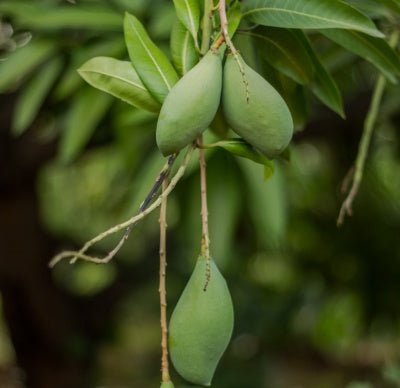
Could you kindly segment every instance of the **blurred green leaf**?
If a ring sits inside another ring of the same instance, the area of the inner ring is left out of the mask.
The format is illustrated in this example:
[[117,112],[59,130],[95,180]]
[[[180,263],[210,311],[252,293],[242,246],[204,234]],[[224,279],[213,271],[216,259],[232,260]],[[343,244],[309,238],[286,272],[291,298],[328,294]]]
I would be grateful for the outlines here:
[[122,16],[110,8],[97,5],[95,6],[90,6],[78,4],[74,5],[71,4],[62,6],[52,5],[45,3],[39,3],[32,1],[3,1],[0,5],[0,12],[13,16],[20,25],[26,28],[43,30],[48,29],[74,29],[78,28],[107,30],[111,29],[115,30],[119,30],[122,22]]
[[325,36],[333,41],[365,59],[370,62],[380,70],[389,81],[396,83],[396,78],[400,73],[400,61],[399,57],[396,53],[385,40],[379,38],[375,38],[356,31],[349,31],[330,29],[332,30],[320,30]]
[[173,28],[171,35],[171,39],[170,43],[172,59],[174,65],[176,69],[181,76],[188,72],[199,60],[199,56],[196,50],[193,39],[188,30],[177,20]]
[[400,0],[378,0],[382,3],[388,8],[393,11],[397,13],[400,13]]
[[162,103],[173,86],[178,80],[178,76],[165,54],[152,42],[145,29],[138,19],[132,15],[125,13],[124,25],[125,39],[131,61],[143,83],[158,102]]
[[48,58],[55,49],[57,43],[55,42],[44,40],[38,40],[32,39],[28,44],[12,53],[2,62],[0,62],[0,93],[3,93],[7,91],[47,58]]
[[235,33],[241,21],[242,15],[240,3],[238,0],[236,0],[229,8],[227,14],[228,21],[229,23],[228,27],[229,35],[232,37]]
[[309,40],[303,32],[299,30],[296,33],[306,49],[314,65],[315,71],[315,77],[311,87],[314,94],[327,106],[344,118],[345,116],[343,108],[342,96],[333,78],[320,61]]
[[243,17],[255,23],[268,26],[284,28],[316,29],[325,28],[337,28],[357,30],[376,37],[382,37],[384,36],[375,26],[372,20],[354,8],[343,2],[338,0],[300,0],[283,2],[279,0],[249,0],[243,3]]
[[178,18],[181,22],[191,34],[196,48],[199,48],[197,35],[199,27],[200,19],[200,10],[198,0],[173,0],[175,6],[176,12]]
[[20,135],[30,126],[37,114],[42,104],[60,73],[64,64],[60,57],[55,57],[43,66],[33,77],[22,91],[14,110],[13,119],[13,125],[12,129],[15,135]]
[[103,93],[91,88],[84,88],[79,93],[74,100],[70,111],[66,126],[64,129],[60,142],[59,157],[65,163],[72,161],[82,150],[90,139],[91,136],[107,111],[113,100],[113,98],[107,94]]
[[301,84],[306,84],[310,83],[314,75],[314,68],[313,63],[310,58],[307,51],[295,33],[288,29],[268,27],[258,27],[257,29],[243,32],[240,33],[255,38],[258,43],[259,48],[259,52],[263,58],[279,71]]
[[159,111],[160,105],[147,90],[136,73],[130,62],[122,61],[108,57],[96,57],[89,60],[78,69],[79,74],[91,85],[116,97],[134,106],[153,112]]
[[77,70],[83,63],[92,58],[98,56],[105,56],[116,57],[118,58],[126,52],[126,49],[124,41],[122,37],[111,37],[111,39],[102,39],[101,41],[90,44],[85,44],[84,47],[78,47],[73,49],[70,56],[69,64],[55,90],[54,94],[57,99],[63,99],[69,97],[84,83]]

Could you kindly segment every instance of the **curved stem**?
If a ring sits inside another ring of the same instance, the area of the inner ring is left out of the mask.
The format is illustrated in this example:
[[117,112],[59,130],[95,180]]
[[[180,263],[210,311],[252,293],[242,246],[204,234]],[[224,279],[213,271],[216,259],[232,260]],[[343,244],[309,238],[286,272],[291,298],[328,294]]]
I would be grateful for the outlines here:
[[124,222],[113,227],[98,235],[86,243],[85,244],[80,251],[70,251],[62,252],[54,257],[49,264],[50,267],[54,267],[58,262],[65,258],[72,258],[71,263],[75,262],[76,258],[100,264],[106,264],[111,260],[123,243],[124,237],[122,239],[119,243],[107,256],[100,258],[93,257],[85,254],[90,247],[107,237],[123,229],[127,228],[141,220],[161,205],[163,199],[167,197],[173,190],[184,174],[186,168],[194,149],[194,145],[191,145],[188,150],[183,160],[181,165],[175,175],[171,180],[168,186],[162,194],[147,208],[135,216]]
[[[159,223],[160,225],[160,243],[159,254],[160,258],[159,281],[160,307],[161,338],[161,347],[162,351],[161,362],[162,382],[170,382],[168,355],[168,339],[167,316],[166,286],[166,233],[167,225],[166,221],[167,209],[167,198],[164,198],[161,203]],[[162,187],[163,193],[168,188],[168,178],[166,178],[163,183]]]
[[[369,110],[364,123],[364,127],[362,135],[354,168],[354,174],[352,178],[352,185],[348,194],[341,207],[337,222],[338,226],[342,225],[346,215],[352,215],[352,204],[358,192],[363,176],[364,169],[373,132],[377,118],[381,102],[386,84],[386,80],[384,76],[380,74],[375,85]],[[399,31],[395,30],[392,34],[389,41],[390,46],[394,48],[397,44],[399,39]]]

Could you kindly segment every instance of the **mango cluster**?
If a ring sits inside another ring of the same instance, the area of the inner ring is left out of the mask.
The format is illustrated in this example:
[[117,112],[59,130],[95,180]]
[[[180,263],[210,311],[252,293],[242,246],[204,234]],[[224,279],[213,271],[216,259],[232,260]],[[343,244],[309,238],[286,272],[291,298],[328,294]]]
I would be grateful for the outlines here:
[[213,120],[221,103],[226,121],[231,129],[267,157],[272,159],[278,156],[287,146],[292,138],[293,130],[293,121],[289,110],[285,102],[278,92],[260,75],[246,64],[240,54],[229,54],[223,68],[221,55],[217,52],[210,50],[201,61],[180,79],[167,96],[161,109],[157,125],[156,136],[157,145],[165,157],[179,151],[192,142],[208,128]]

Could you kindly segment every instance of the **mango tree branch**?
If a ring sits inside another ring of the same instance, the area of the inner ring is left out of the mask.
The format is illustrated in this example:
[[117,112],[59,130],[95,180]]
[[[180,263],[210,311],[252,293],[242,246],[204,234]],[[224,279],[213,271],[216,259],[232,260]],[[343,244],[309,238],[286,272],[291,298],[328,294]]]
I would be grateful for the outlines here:
[[[124,222],[113,227],[98,235],[89,241],[85,243],[81,250],[77,251],[68,251],[62,252],[54,257],[49,264],[50,267],[54,267],[58,262],[65,258],[72,258],[71,263],[74,263],[78,259],[79,259],[100,264],[104,264],[108,263],[123,244],[124,236],[122,239],[114,249],[106,256],[102,258],[98,258],[86,255],[86,251],[93,245],[107,237],[125,228],[130,228],[139,221],[141,220],[161,205],[162,200],[170,194],[184,174],[186,168],[194,149],[192,144],[188,149],[186,154],[178,170],[163,193],[147,208],[135,216]],[[124,234],[125,236],[128,231]]]
[[[160,258],[159,281],[160,307],[161,338],[161,347],[162,351],[161,362],[162,382],[170,382],[168,355],[168,337],[167,318],[166,283],[165,278],[166,280],[166,234],[167,224],[166,220],[167,208],[167,198],[163,198],[161,203],[159,223],[160,225],[160,241],[159,254]],[[168,177],[166,177],[161,186],[164,193],[168,186]]]
[[[364,169],[372,136],[384,91],[386,84],[386,78],[381,74],[378,78],[373,93],[371,103],[368,113],[364,122],[364,127],[362,135],[354,168],[354,174],[352,178],[352,185],[348,194],[341,207],[337,221],[337,225],[339,226],[343,224],[346,214],[350,216],[352,215],[352,206],[354,199],[358,192],[363,176]],[[390,46],[394,48],[397,44],[399,39],[399,31],[395,30],[392,34],[389,41]]]

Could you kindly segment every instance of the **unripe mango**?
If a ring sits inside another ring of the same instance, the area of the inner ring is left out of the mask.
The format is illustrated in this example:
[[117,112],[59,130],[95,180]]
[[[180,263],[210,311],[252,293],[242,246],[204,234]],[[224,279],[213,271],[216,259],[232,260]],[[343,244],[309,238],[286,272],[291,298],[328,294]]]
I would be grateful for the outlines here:
[[174,384],[170,381],[168,382],[162,382],[160,388],[174,388]]
[[244,73],[244,79],[238,64],[233,55],[229,55],[224,66],[222,101],[225,117],[231,129],[269,158],[272,159],[279,155],[288,145],[293,135],[293,121],[289,110],[285,102],[278,92],[260,75],[246,64],[238,53],[239,60],[243,67]]
[[220,55],[210,50],[199,63],[195,66],[176,83],[167,96],[162,106],[157,124],[156,137],[157,144],[161,152],[166,156],[179,151],[197,138],[209,125],[213,119],[220,103],[222,84],[222,64]]
[[233,307],[231,297],[225,280],[212,259],[208,260],[209,268],[205,257],[199,256],[195,268],[172,314],[169,327],[169,341],[170,357],[177,372],[186,380],[194,384],[209,386],[218,363],[230,340],[233,328]]

